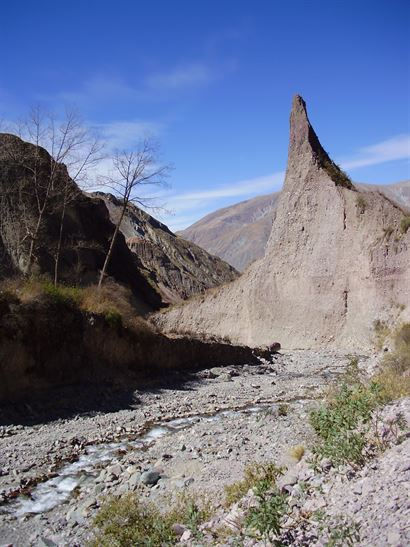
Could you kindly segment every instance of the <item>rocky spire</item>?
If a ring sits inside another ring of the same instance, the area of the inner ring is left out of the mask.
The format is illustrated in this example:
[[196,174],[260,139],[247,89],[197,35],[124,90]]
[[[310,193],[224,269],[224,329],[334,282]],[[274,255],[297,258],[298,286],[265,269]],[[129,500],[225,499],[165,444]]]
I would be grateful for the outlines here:
[[306,107],[306,103],[300,95],[295,95],[293,99],[292,108],[290,118],[290,135],[288,157],[287,179],[295,176],[304,178],[308,169],[312,166],[323,169],[334,182],[337,186],[338,185],[353,189],[353,185],[349,178],[331,159],[322,146],[308,118]]

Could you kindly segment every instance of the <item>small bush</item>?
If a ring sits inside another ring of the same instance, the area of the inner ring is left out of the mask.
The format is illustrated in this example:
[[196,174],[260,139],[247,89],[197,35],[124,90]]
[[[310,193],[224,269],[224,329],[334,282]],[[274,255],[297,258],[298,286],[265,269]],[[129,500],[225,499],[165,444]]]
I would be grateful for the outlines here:
[[130,494],[117,499],[113,499],[101,508],[94,523],[97,528],[94,539],[91,543],[91,547],[133,547],[137,545],[143,545],[149,547],[157,547],[163,544],[171,545],[176,543],[177,538],[172,529],[172,522],[161,514],[152,504],[141,503],[135,495]]
[[367,202],[363,196],[362,194],[359,194],[356,199],[356,204],[358,209],[361,214],[364,214],[365,211],[367,206]]
[[278,415],[281,416],[287,416],[289,412],[289,405],[284,403],[281,403],[278,407]]
[[333,400],[328,401],[326,405],[312,412],[310,416],[310,422],[320,440],[313,448],[314,455],[321,458],[329,458],[334,464],[347,463],[354,465],[361,465],[364,461],[363,451],[367,443],[365,427],[370,421],[373,410],[381,403],[380,389],[379,385],[373,382],[369,387],[359,383],[350,387],[344,383],[334,396]]
[[53,300],[58,303],[77,305],[81,302],[81,289],[74,287],[59,285],[55,286],[52,282],[43,282],[43,292]]
[[255,490],[255,493],[258,500],[258,506],[250,508],[245,520],[245,525],[258,536],[264,540],[275,542],[272,544],[281,545],[277,540],[281,529],[281,519],[287,511],[288,507],[286,495],[281,493],[277,487],[273,487],[273,491],[268,492],[263,484],[258,484]]
[[406,215],[401,219],[400,228],[400,229],[403,234],[407,233],[407,232],[410,227],[410,215]]
[[122,327],[122,318],[121,314],[117,312],[112,310],[113,311],[109,311],[105,312],[104,317],[106,321],[110,326],[114,328],[118,328]]
[[388,402],[402,397],[410,395],[410,323],[406,323],[397,328],[394,335],[394,344],[395,348],[393,352],[385,356],[383,360],[381,370],[375,375],[374,379],[381,387],[381,392],[384,402]]
[[225,505],[228,507],[240,500],[250,489],[262,484],[268,487],[271,485],[275,484],[278,477],[282,472],[282,470],[272,463],[255,463],[246,467],[244,473],[244,478],[240,481],[234,483],[230,485],[225,486]]
[[330,517],[320,510],[313,515],[314,520],[318,521],[319,527],[320,538],[327,547],[352,547],[360,541],[360,526],[348,517],[343,515],[338,515],[334,517]]
[[91,544],[94,547],[131,547],[138,546],[157,547],[161,545],[175,545],[178,539],[173,529],[173,525],[177,523],[184,525],[193,533],[194,538],[200,539],[201,535],[199,531],[200,524],[210,517],[212,513],[210,504],[204,500],[197,501],[193,496],[181,496],[169,511],[162,513],[152,504],[147,502],[141,502],[135,494],[130,494],[108,501],[100,510],[94,522],[95,527],[94,538]]

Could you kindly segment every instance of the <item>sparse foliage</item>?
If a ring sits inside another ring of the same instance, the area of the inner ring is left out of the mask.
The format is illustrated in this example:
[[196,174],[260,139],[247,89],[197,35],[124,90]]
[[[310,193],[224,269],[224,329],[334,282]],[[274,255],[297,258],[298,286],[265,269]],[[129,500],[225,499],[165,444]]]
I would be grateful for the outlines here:
[[179,541],[172,526],[177,523],[186,526],[192,533],[194,538],[200,539],[199,525],[207,518],[209,518],[211,510],[209,504],[191,497],[185,496],[180,497],[174,505],[166,512],[160,512],[153,504],[140,501],[135,494],[130,494],[109,500],[101,509],[94,522],[96,528],[94,540],[90,544],[94,547],[131,547],[142,545],[148,547],[156,547],[162,545],[174,545]]
[[279,475],[282,473],[282,469],[277,467],[274,463],[255,463],[248,465],[245,469],[243,479],[232,484],[225,486],[225,505],[228,507],[239,500],[252,488],[259,484],[271,485],[275,483]]
[[365,199],[362,194],[359,194],[356,199],[356,204],[358,209],[361,214],[364,214],[365,211],[367,206],[367,203]]
[[410,215],[406,215],[401,219],[400,226],[401,231],[403,234],[407,233],[407,232],[410,227]]
[[288,508],[286,495],[281,493],[275,485],[271,491],[262,483],[258,483],[255,489],[256,496],[258,501],[258,505],[250,509],[246,518],[246,525],[250,531],[258,537],[259,536],[264,540],[273,542],[273,545],[280,545],[278,538],[281,528],[281,520]]
[[[2,195],[1,213],[2,223],[14,226],[5,216],[8,211],[17,209],[19,213],[19,228],[17,236],[17,253],[22,256],[26,254],[24,261],[24,270],[27,275],[31,273],[34,260],[40,249],[39,238],[45,218],[52,213],[59,216],[59,236],[55,249],[48,249],[54,256],[55,265],[54,278],[55,286],[58,281],[58,270],[60,258],[66,210],[69,203],[77,198],[79,188],[72,182],[83,183],[86,179],[90,168],[94,167],[101,157],[102,148],[98,140],[84,127],[77,111],[67,109],[61,121],[52,114],[44,112],[40,107],[33,107],[26,119],[17,124],[13,131],[22,139],[36,146],[29,146],[10,135],[6,141],[5,152],[8,159],[15,167],[20,169],[20,174],[16,189],[11,189],[13,196]],[[14,200],[14,207],[10,208],[10,199]],[[22,264],[18,256],[16,260]],[[51,155],[45,154],[44,149]]]
[[121,225],[129,203],[136,203],[143,206],[147,206],[152,200],[143,196],[142,189],[148,185],[154,186],[163,185],[169,173],[170,165],[162,165],[158,163],[158,146],[152,139],[146,138],[140,142],[138,147],[132,151],[128,151],[116,152],[113,158],[113,168],[112,173],[100,178],[100,184],[112,192],[122,202],[121,210],[117,221],[100,275],[98,286],[101,287],[107,270]]
[[365,433],[369,430],[369,425],[373,411],[380,403],[380,386],[373,382],[369,386],[359,383],[352,385],[343,384],[326,405],[312,412],[310,416],[310,422],[318,436],[319,440],[312,450],[317,457],[328,458],[335,464],[348,463],[355,465],[363,464],[365,456],[363,452],[367,442]]

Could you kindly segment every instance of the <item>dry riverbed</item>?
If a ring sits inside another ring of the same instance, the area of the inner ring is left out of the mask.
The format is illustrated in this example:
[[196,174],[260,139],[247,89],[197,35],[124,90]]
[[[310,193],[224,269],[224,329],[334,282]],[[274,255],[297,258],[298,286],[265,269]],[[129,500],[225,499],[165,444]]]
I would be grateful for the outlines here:
[[[140,391],[136,394],[134,407],[109,413],[81,415],[40,425],[24,426],[17,424],[3,428],[0,440],[0,494],[4,502],[0,507],[0,544],[25,545],[85,545],[89,537],[89,528],[98,509],[107,496],[138,490],[143,497],[165,508],[180,492],[197,493],[207,496],[216,507],[222,503],[225,486],[242,478],[244,467],[251,462],[272,461],[285,464],[289,462],[289,449],[296,445],[309,446],[313,434],[308,424],[308,413],[315,407],[324,387],[332,383],[346,368],[352,356],[326,351],[294,351],[272,356],[272,363],[262,362],[260,366],[224,367],[211,367],[192,376],[177,387],[159,390]],[[18,493],[40,478],[42,482],[25,490],[26,497]],[[362,356],[361,361],[365,366],[368,359]]]

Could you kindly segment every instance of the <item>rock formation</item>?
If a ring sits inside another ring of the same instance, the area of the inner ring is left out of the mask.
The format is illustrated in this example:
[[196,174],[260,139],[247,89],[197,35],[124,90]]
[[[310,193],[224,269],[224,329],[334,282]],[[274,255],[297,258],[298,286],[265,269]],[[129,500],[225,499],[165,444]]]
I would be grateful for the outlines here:
[[[122,223],[121,230],[131,251],[137,255],[140,266],[140,271],[153,282],[160,292],[164,302],[177,302],[215,286],[234,280],[238,275],[234,268],[219,258],[210,254],[200,247],[172,233],[168,227],[131,203]],[[94,194],[103,198],[113,222],[116,222],[120,213],[120,202],[112,195],[99,192]]]
[[[54,274],[54,259],[59,235],[61,212],[61,186],[68,184],[72,197],[66,211],[63,233],[59,273],[59,279],[63,282],[82,285],[96,282],[114,228],[109,216],[107,209],[102,201],[85,195],[69,177],[66,168],[63,164],[58,164],[50,194],[36,242],[33,260],[32,272],[38,274]],[[26,273],[31,234],[38,219],[36,196],[33,188],[34,172],[38,185],[38,191],[41,200],[47,189],[47,180],[53,160],[46,150],[28,143],[13,135],[0,134],[0,206],[1,210],[0,239],[5,254],[0,263],[0,274],[4,276],[10,273],[10,262],[15,273]],[[122,235],[117,240],[108,272],[115,280],[132,288],[141,308],[147,310],[158,309],[161,305],[161,296],[139,271],[135,256],[130,252]]]
[[264,258],[254,263],[238,280],[154,317],[154,321],[164,329],[203,332],[230,337],[232,341],[255,345],[268,344],[277,339],[286,348],[333,346],[358,349],[371,346],[374,320],[408,320],[410,313],[410,230],[405,231],[405,211],[379,192],[358,190],[329,157],[322,147],[308,119],[304,100],[297,95],[293,101],[290,123],[290,138],[287,169],[284,186],[277,204],[276,214]]
[[[270,194],[256,197],[212,212],[185,229],[176,233],[182,237],[197,244],[207,251],[226,261],[240,271],[244,271],[252,262],[263,257],[270,234],[277,203],[280,192],[275,192]],[[410,179],[393,184],[383,185],[355,183],[356,187],[364,191],[379,191],[400,206],[410,210]]]
[[[55,163],[45,149],[35,146],[9,134],[0,134],[0,279],[15,273],[27,273],[32,236],[39,216],[35,185],[41,204],[49,192],[40,228],[35,240],[31,268],[32,273],[53,275],[60,231],[62,208],[62,194],[67,187],[71,197],[65,211],[58,271],[58,280],[65,283],[84,285],[96,282],[114,229],[118,202],[113,198],[85,195],[70,178],[64,165]],[[185,241],[171,233],[167,227],[132,205],[129,212],[123,222],[122,233],[118,236],[107,273],[117,281],[132,288],[138,308],[141,312],[159,309],[164,303],[175,302],[205,289],[237,278],[237,273],[232,267],[193,244]],[[51,169],[55,169],[53,183],[49,185]]]

